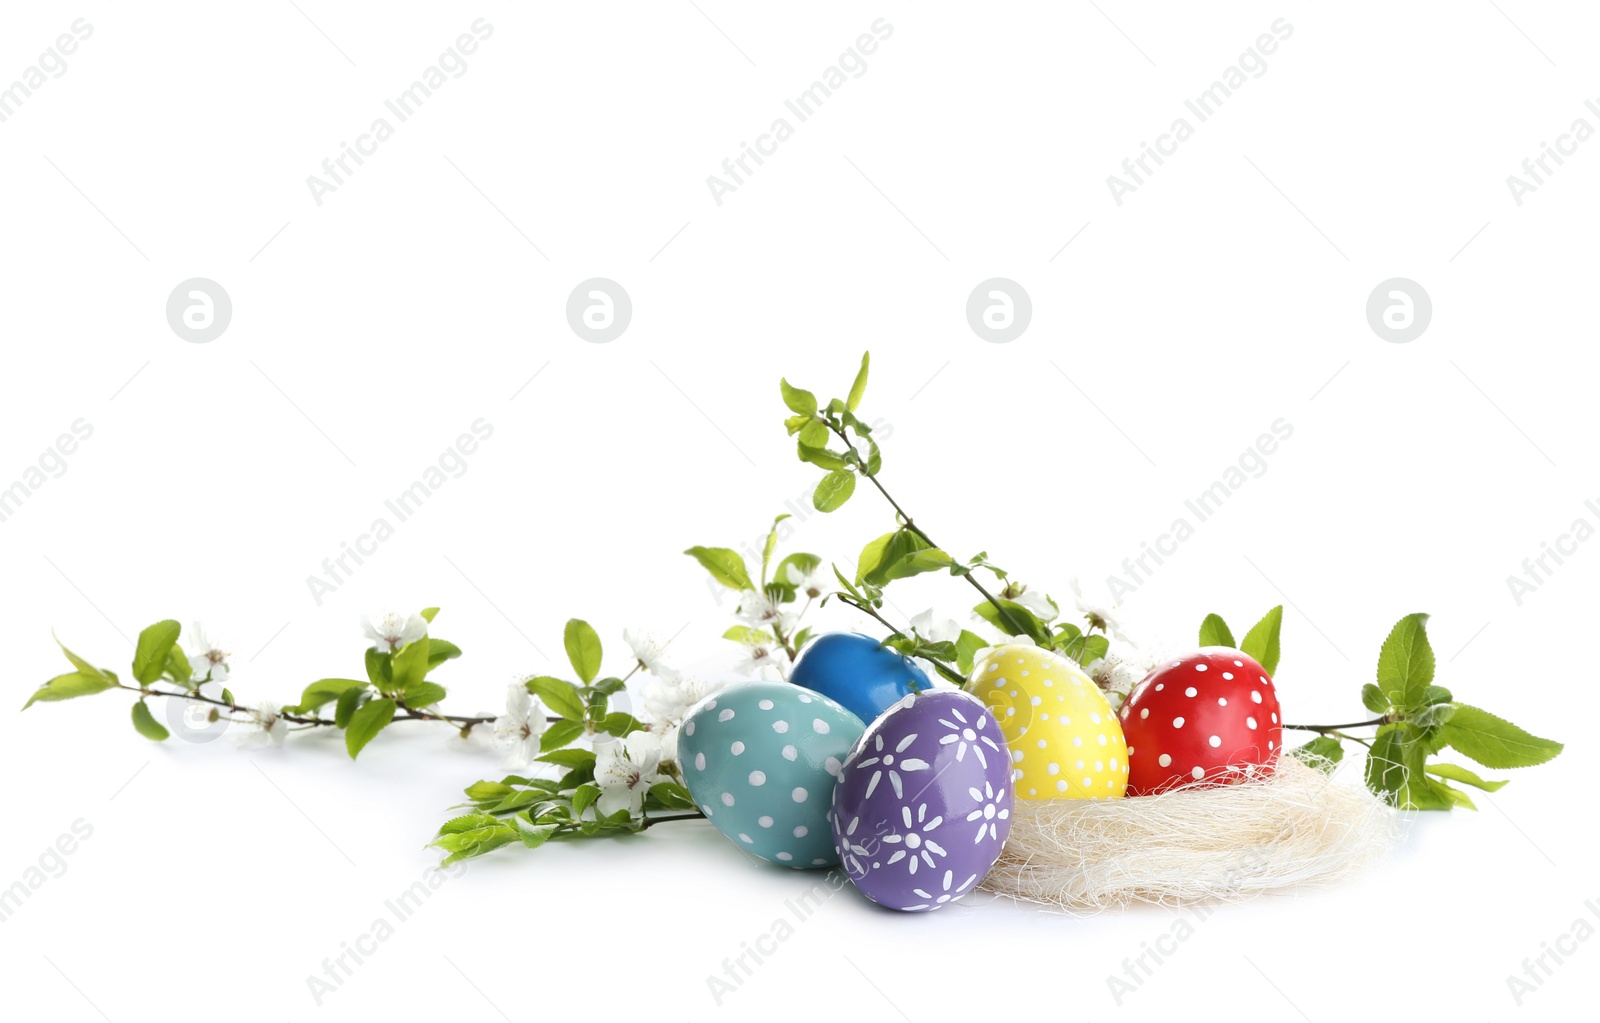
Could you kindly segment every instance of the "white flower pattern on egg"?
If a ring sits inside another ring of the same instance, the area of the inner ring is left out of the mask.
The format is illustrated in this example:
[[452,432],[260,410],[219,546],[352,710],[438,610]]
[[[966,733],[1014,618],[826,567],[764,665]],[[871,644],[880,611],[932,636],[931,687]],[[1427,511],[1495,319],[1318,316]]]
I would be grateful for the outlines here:
[[956,744],[956,760],[962,761],[970,745],[981,766],[987,767],[987,761],[981,744],[986,745],[994,752],[999,753],[1001,748],[986,734],[980,735],[988,722],[988,714],[978,715],[975,725],[970,724],[959,708],[953,708],[950,715],[957,720],[953,722],[944,718],[939,719],[940,724],[952,730],[938,740],[941,745]]
[[924,863],[930,868],[937,868],[935,857],[947,856],[947,851],[928,835],[938,829],[944,820],[940,815],[927,820],[928,806],[924,803],[918,807],[915,822],[910,806],[901,807],[905,832],[885,835],[881,841],[896,848],[884,863],[887,867],[903,861],[907,862],[909,874],[916,875],[920,863]]
[[902,753],[915,742],[918,736],[914,732],[900,741],[892,752],[884,752],[884,740],[881,734],[875,736],[875,748],[878,755],[858,763],[859,769],[880,765],[873,773],[869,781],[865,795],[870,798],[884,775],[888,776],[896,797],[903,797],[904,791],[900,771],[913,772],[926,770],[929,766],[927,761],[915,758],[906,758],[896,762],[896,756]]
[[887,907],[904,911],[928,911],[941,908],[974,888],[998,858],[1012,820],[1011,752],[989,710],[971,694],[931,689],[901,700],[875,722],[844,761],[833,796],[833,838],[846,874],[867,897]]

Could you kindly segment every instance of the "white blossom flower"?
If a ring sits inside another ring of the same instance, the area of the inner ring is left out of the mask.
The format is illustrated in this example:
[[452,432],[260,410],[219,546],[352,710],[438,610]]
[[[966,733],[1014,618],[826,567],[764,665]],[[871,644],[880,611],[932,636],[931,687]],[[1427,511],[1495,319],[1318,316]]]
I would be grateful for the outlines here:
[[793,612],[785,610],[781,605],[774,602],[763,592],[755,590],[746,590],[741,592],[739,605],[736,614],[738,619],[756,628],[771,631],[775,634],[787,634],[794,626],[798,616]]
[[1091,628],[1097,628],[1111,636],[1124,642],[1129,642],[1121,630],[1121,621],[1115,610],[1115,605],[1108,599],[1092,598],[1085,595],[1078,579],[1074,577],[1068,581],[1074,596],[1075,606],[1083,615]]
[[1085,669],[1116,710],[1137,684],[1159,663],[1132,651],[1119,650],[1089,663]]
[[369,617],[363,619],[364,633],[373,643],[372,648],[382,653],[393,653],[427,634],[428,621],[419,613],[408,616],[393,611],[380,614],[376,620]]
[[954,642],[959,639],[962,629],[956,621],[949,619],[934,619],[934,613],[931,608],[911,618],[910,623],[917,635],[930,643]]
[[644,670],[660,679],[671,681],[678,677],[677,671],[666,665],[663,658],[665,645],[647,632],[624,629],[623,634],[624,640],[633,652],[635,660]]
[[191,667],[193,680],[207,680],[219,683],[225,682],[229,679],[231,671],[229,660],[232,652],[225,648],[220,640],[207,637],[200,623],[196,622],[193,628],[193,640],[195,645],[187,654]]
[[494,721],[493,729],[496,743],[508,750],[507,762],[509,766],[523,766],[533,762],[540,753],[540,740],[548,724],[545,708],[529,691],[521,681],[508,684],[506,712]]
[[745,647],[746,656],[734,669],[739,674],[754,678],[767,678],[766,672],[770,669],[776,672],[781,679],[784,673],[784,661],[779,655],[779,651],[775,642],[759,642]]
[[821,563],[808,572],[800,568],[798,564],[791,562],[785,569],[786,581],[798,591],[813,599],[823,596],[830,591],[830,584],[821,571]]
[[1021,588],[1021,591],[1008,598],[1032,612],[1043,621],[1051,621],[1058,616],[1059,610],[1043,592]]
[[653,727],[650,732],[658,737],[660,752],[660,770],[664,772],[676,769],[678,762],[678,744],[680,726],[676,723]]
[[258,729],[248,734],[243,741],[243,745],[265,745],[270,742],[274,746],[283,747],[289,724],[281,715],[281,705],[271,702],[262,702],[258,707],[249,711],[249,717]]
[[653,721],[660,724],[679,724],[696,704],[719,689],[721,684],[708,682],[698,679],[677,676],[672,679],[655,681],[646,688],[643,695],[643,703],[647,716]]
[[602,791],[595,804],[598,816],[603,817],[625,809],[632,815],[639,815],[645,795],[650,786],[660,779],[659,769],[662,758],[662,739],[650,731],[636,731],[620,740],[613,740],[596,746],[595,781]]

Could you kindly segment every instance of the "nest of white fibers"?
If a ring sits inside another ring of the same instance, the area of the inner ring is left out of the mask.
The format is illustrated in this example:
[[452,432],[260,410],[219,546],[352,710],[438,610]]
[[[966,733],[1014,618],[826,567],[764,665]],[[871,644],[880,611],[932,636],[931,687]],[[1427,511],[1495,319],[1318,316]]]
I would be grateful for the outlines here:
[[1106,910],[1137,902],[1178,905],[1208,900],[1236,901],[1266,892],[1337,883],[1386,853],[1398,835],[1393,812],[1365,789],[1345,784],[1291,756],[1283,756],[1270,774],[1253,776],[1235,784],[1195,784],[1157,795],[1102,801],[1067,799],[1015,802],[1010,833],[1000,860],[981,885],[988,891],[1022,901],[1073,910]]

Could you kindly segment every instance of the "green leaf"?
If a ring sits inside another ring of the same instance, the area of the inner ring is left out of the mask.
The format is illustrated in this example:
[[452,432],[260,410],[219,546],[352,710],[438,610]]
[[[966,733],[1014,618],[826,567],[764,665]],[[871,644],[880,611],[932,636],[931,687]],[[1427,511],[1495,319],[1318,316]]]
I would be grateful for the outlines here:
[[462,652],[459,647],[452,643],[438,638],[430,637],[427,667],[430,671],[447,660],[461,656]]
[[1425,770],[1428,753],[1426,745],[1420,739],[1403,743],[1404,780],[1395,800],[1395,805],[1403,809],[1430,810],[1447,810],[1457,805],[1464,805],[1472,809],[1476,809],[1465,795],[1429,777]]
[[805,419],[796,432],[798,444],[809,449],[822,449],[828,445],[830,438],[828,426],[823,420],[815,417],[799,417]]
[[1444,743],[1482,765],[1494,769],[1512,769],[1545,763],[1562,752],[1564,744],[1535,736],[1496,715],[1469,705],[1457,704],[1455,714],[1439,729],[1439,737]]
[[541,801],[548,794],[538,791],[529,789],[515,790],[493,805],[485,808],[491,813],[500,814],[517,811]]
[[1225,622],[1219,615],[1213,613],[1207,615],[1202,624],[1199,631],[1199,646],[1217,646],[1237,648],[1232,634]]
[[651,786],[648,794],[668,809],[680,810],[693,809],[695,805],[689,792],[682,786],[673,782],[660,782]]
[[302,713],[312,711],[337,698],[352,689],[366,689],[370,683],[361,680],[334,678],[319,679],[308,685],[303,691],[300,701],[291,712]]
[[763,549],[761,575],[764,584],[767,579],[767,575],[771,559],[778,542],[779,525],[785,520],[791,517],[787,512],[775,517],[765,541]]
[[876,476],[881,468],[882,457],[878,445],[869,436],[867,440],[868,446],[868,454],[865,461],[864,474],[868,476]]
[[402,694],[402,700],[408,708],[421,709],[438,703],[446,699],[447,693],[445,688],[433,682],[423,681],[407,688]]
[[798,415],[812,416],[817,412],[818,406],[816,396],[808,391],[794,387],[788,383],[786,379],[780,379],[780,386],[782,397],[785,404],[790,410]]
[[178,684],[186,686],[193,676],[193,670],[188,658],[181,646],[174,644],[169,651],[165,672]]
[[555,834],[560,825],[554,824],[534,824],[519,814],[512,818],[520,838],[524,846],[531,849],[537,848]]
[[1405,710],[1414,710],[1421,706],[1424,694],[1434,677],[1435,659],[1424,629],[1428,615],[1419,613],[1409,615],[1397,622],[1382,646],[1377,669],[1377,684],[1390,703]]
[[442,867],[484,854],[502,846],[518,840],[519,834],[515,827],[497,821],[495,825],[441,836],[431,844],[450,853],[441,862]]
[[1012,601],[1002,598],[997,601],[1005,613],[986,600],[972,609],[986,621],[1008,636],[1027,635],[1040,645],[1050,645],[1050,631],[1039,618],[1026,608]]
[[940,548],[928,547],[910,553],[892,563],[881,566],[879,573],[885,582],[947,568],[955,563],[954,559]]
[[1109,651],[1109,638],[1102,634],[1088,634],[1066,644],[1065,652],[1070,656],[1082,667],[1086,667],[1093,662],[1106,656]]
[[[513,791],[512,786],[499,782],[481,780],[466,788],[465,793],[469,799],[476,801],[494,799],[498,800]],[[456,818],[460,820],[465,818]]]
[[371,684],[381,689],[386,689],[391,686],[393,677],[392,668],[392,656],[370,647],[365,652],[365,666]]
[[1508,783],[1506,780],[1489,781],[1482,778],[1467,768],[1451,763],[1430,763],[1426,768],[1427,773],[1437,777],[1460,782],[1490,792],[1497,791]]
[[392,681],[389,688],[393,691],[403,693],[422,683],[428,670],[431,645],[431,638],[425,635],[408,644],[395,653],[392,660]]
[[356,711],[361,705],[367,691],[365,688],[351,688],[340,694],[336,703],[335,720],[336,727],[343,729],[348,727]]
[[[494,816],[484,813],[473,813],[462,815],[445,822],[439,829],[438,835],[459,834],[483,828],[499,826],[500,822]],[[496,784],[481,781],[479,785]],[[473,789],[468,788],[469,794]]]
[[1239,648],[1258,662],[1270,677],[1275,675],[1280,657],[1280,637],[1283,609],[1281,604],[1271,610],[1247,632]]
[[730,549],[696,546],[687,549],[684,553],[694,557],[712,576],[716,581],[725,586],[740,591],[757,589],[749,576],[742,556]]
[[169,655],[181,632],[181,626],[176,620],[167,619],[156,623],[144,629],[139,635],[133,660],[132,673],[135,679],[146,686],[160,680],[167,666]]
[[844,405],[849,412],[855,412],[863,396],[868,382],[870,359],[870,352],[864,352],[858,372],[850,389]]
[[1409,721],[1419,728],[1431,728],[1443,724],[1451,719],[1455,713],[1456,705],[1452,703],[1441,703],[1427,706],[1409,716]]
[[1369,751],[1365,767],[1365,780],[1369,789],[1375,793],[1393,796],[1399,791],[1405,779],[1405,766],[1403,760],[1403,745],[1399,730],[1396,726],[1385,726],[1380,728]]
[[908,529],[902,528],[876,538],[864,547],[858,559],[856,582],[881,586],[890,580],[889,571],[917,552],[933,549],[920,535]]
[[582,682],[589,683],[599,674],[602,657],[602,647],[600,639],[593,627],[583,620],[574,618],[567,622],[564,632],[564,645],[569,661]]
[[597,784],[585,783],[575,789],[571,798],[572,813],[574,817],[581,817],[584,812],[597,801],[601,791]]
[[168,738],[170,733],[166,728],[157,722],[145,701],[141,699],[133,704],[132,711],[132,722],[134,727],[139,734],[154,741],[162,741]]
[[35,692],[24,706],[24,710],[37,702],[55,702],[98,693],[116,687],[116,682],[102,674],[91,674],[80,671],[57,676],[48,681]]
[[632,715],[621,712],[613,712],[606,715],[598,725],[599,730],[611,735],[621,737],[636,731],[644,730],[645,726]]
[[826,435],[820,444],[808,444],[803,437],[797,444],[797,450],[800,461],[816,465],[826,470],[837,471],[843,470],[850,464],[846,459],[825,446]]
[[570,768],[578,767],[595,763],[596,756],[593,751],[580,748],[567,748],[552,751],[535,758],[539,762],[550,763],[559,766]]
[[1477,807],[1467,794],[1444,783],[1428,779],[1431,790],[1442,794],[1456,806],[1476,811]]
[[1390,705],[1382,690],[1374,683],[1366,683],[1362,689],[1362,701],[1367,710],[1380,715],[1388,712]]
[[768,632],[743,625],[735,625],[726,630],[722,638],[750,646],[774,642],[774,637]]
[[438,607],[423,608],[420,612],[420,616],[424,618],[426,622],[431,624],[440,610]]
[[537,676],[527,681],[525,685],[546,707],[568,721],[579,722],[583,721],[585,714],[585,704],[575,685],[569,682],[549,676]]
[[956,662],[959,672],[964,675],[970,674],[973,668],[975,655],[977,651],[991,645],[987,639],[968,630],[963,629],[955,644],[957,652]]
[[395,700],[387,698],[379,698],[370,701],[354,711],[345,734],[346,747],[351,758],[355,759],[364,747],[385,727],[392,721],[396,708]]
[[563,720],[550,724],[541,736],[540,745],[541,754],[545,754],[567,746],[585,732],[584,725],[579,721]]
[[1292,750],[1291,754],[1308,765],[1330,773],[1335,765],[1343,759],[1344,751],[1341,742],[1336,738],[1329,736],[1320,736]]
[[115,681],[117,675],[99,668],[91,664],[76,654],[56,639],[59,649],[79,673]]
[[813,492],[813,504],[816,509],[826,513],[835,511],[845,503],[853,493],[856,485],[855,473],[843,468],[836,468],[821,479]]

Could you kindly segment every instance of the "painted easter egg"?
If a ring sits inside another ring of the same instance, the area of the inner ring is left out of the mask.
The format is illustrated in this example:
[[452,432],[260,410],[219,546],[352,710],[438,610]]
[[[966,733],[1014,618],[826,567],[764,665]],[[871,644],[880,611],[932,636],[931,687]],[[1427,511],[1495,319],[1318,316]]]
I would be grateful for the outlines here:
[[852,633],[832,633],[817,638],[804,649],[788,678],[792,683],[830,697],[865,721],[871,721],[904,696],[931,687],[927,675],[908,658],[871,637]]
[[965,690],[982,700],[994,714],[1011,748],[1017,799],[1082,798],[1116,798],[1124,796],[1129,772],[1129,751],[1116,716],[1096,684],[1077,664],[1051,651],[1025,644],[1007,644],[992,649],[975,664]]
[[858,717],[825,696],[783,682],[754,682],[727,687],[699,704],[687,716],[678,732],[678,755],[687,789],[708,819],[727,838],[760,858],[795,868],[829,866],[837,862],[828,823],[833,790],[843,761],[865,727]]
[[1146,795],[1193,782],[1235,783],[1270,771],[1283,745],[1275,686],[1261,665],[1248,655],[1230,648],[1208,647],[1158,667],[1134,688],[1120,711],[1132,766],[1129,782],[1129,795]]
[[872,901],[903,912],[940,909],[971,891],[996,863],[1009,831],[1012,805],[1011,760],[1006,741],[987,706],[957,690],[933,690],[902,698],[869,727],[846,758],[833,798],[832,837],[847,877]]

